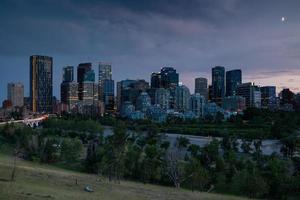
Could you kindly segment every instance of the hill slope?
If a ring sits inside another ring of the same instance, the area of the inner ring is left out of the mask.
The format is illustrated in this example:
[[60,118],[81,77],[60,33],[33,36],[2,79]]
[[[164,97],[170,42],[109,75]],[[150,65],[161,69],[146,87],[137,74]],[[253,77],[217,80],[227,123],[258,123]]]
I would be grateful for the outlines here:
[[[16,181],[12,182],[6,181],[11,175],[13,159],[8,156],[0,154],[0,199],[20,200],[27,199],[33,200],[38,199],[56,199],[60,200],[64,199],[77,200],[81,199],[98,200],[120,200],[124,199],[129,200],[147,200],[151,199],[164,200],[194,200],[198,199],[205,200],[242,200],[243,198],[213,194],[194,192],[183,190],[177,190],[173,188],[123,181],[119,184],[110,183],[104,179],[100,180],[97,176],[67,171],[50,166],[37,164],[20,160],[17,161]],[[84,192],[84,189],[87,185],[94,189],[93,193]],[[76,178],[78,182],[76,185]]]

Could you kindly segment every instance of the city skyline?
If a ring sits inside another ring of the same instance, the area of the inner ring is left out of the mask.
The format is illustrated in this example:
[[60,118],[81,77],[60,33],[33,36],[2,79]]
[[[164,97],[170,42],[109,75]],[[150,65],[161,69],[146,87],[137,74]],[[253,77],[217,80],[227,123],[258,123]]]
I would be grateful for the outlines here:
[[180,75],[180,81],[187,85],[192,92],[194,88],[194,79],[198,77],[206,77],[211,84],[211,68],[218,65],[223,66],[228,70],[239,69],[243,70],[243,82],[252,81],[261,86],[276,85],[278,93],[285,86],[295,92],[299,92],[300,73],[299,66],[299,46],[298,37],[300,29],[297,25],[300,18],[299,8],[300,2],[291,0],[287,1],[254,1],[248,2],[239,0],[221,1],[194,0],[187,4],[182,1],[144,1],[140,4],[135,1],[103,1],[91,4],[80,1],[43,1],[37,4],[33,1],[2,1],[0,9],[0,22],[3,28],[0,32],[0,65],[1,69],[0,82],[0,101],[6,100],[6,85],[10,82],[21,82],[25,89],[25,96],[29,96],[29,56],[34,54],[45,55],[53,57],[53,66],[54,74],[53,81],[54,95],[59,98],[59,90],[62,79],[62,68],[69,65],[76,66],[80,63],[87,62],[93,62],[96,73],[98,61],[111,62],[115,81],[142,78],[149,82],[151,73],[157,71],[162,67],[174,67]]

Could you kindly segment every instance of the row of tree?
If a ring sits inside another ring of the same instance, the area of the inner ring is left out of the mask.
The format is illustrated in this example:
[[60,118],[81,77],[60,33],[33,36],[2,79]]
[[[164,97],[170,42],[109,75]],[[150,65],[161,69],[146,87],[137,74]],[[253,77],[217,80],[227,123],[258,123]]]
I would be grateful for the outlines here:
[[[12,144],[18,155],[26,159],[49,163],[61,163],[77,167],[75,169],[106,176],[111,181],[119,182],[124,179],[172,186],[179,188],[183,187],[193,190],[234,194],[239,195],[246,195],[252,198],[261,198],[284,199],[290,196],[300,197],[300,161],[296,154],[300,146],[300,142],[297,135],[291,135],[283,140],[283,157],[279,155],[266,156],[261,153],[261,140],[254,140],[244,139],[241,146],[242,153],[238,151],[238,143],[236,137],[228,135],[221,140],[212,140],[209,144],[202,148],[195,144],[191,144],[187,138],[181,136],[174,141],[167,140],[160,132],[158,127],[151,123],[148,124],[144,131],[132,132],[127,132],[127,125],[119,120],[114,123],[114,134],[104,137],[102,133],[102,126],[98,123],[89,121],[77,122],[56,120],[45,123],[42,129],[36,129],[15,125],[7,125],[0,129],[0,142]],[[76,128],[77,124],[93,124],[94,129],[92,133],[87,129]]]

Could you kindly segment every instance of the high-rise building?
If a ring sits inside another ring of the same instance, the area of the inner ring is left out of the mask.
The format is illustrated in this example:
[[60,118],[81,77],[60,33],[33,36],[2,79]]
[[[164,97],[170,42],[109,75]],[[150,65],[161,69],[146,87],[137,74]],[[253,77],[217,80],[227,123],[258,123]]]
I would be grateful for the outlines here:
[[177,85],[178,87],[179,79],[179,75],[174,68],[170,67],[163,67],[159,73],[152,73],[151,78],[151,88],[175,88]]
[[261,92],[261,103],[263,108],[275,108],[277,106],[276,91],[276,86],[265,86],[260,88]]
[[105,109],[110,112],[112,112],[114,109],[114,93],[114,89],[115,85],[114,84],[114,80],[106,79],[102,81],[102,85],[103,89],[99,91],[102,91],[104,106],[105,104]]
[[82,90],[83,88],[82,95],[82,99],[79,99],[83,101],[83,105],[94,105],[94,101],[98,100],[98,87],[96,83],[95,85],[95,75],[94,70],[91,70],[86,72],[82,83]]
[[155,104],[161,105],[159,106],[164,110],[168,110],[169,108],[170,95],[170,91],[167,89],[162,88],[158,88],[157,90],[156,88],[155,95]]
[[141,92],[137,99],[136,106],[136,110],[138,110],[144,113],[146,113],[150,107],[151,105],[151,101],[150,97],[147,92]]
[[103,80],[111,80],[112,78],[112,70],[111,63],[107,63],[101,62],[99,64],[99,75],[98,73],[99,79],[99,83],[100,85],[100,81]]
[[195,94],[198,93],[203,96],[207,101],[208,97],[208,82],[206,78],[199,77],[201,78],[196,78],[195,81]]
[[250,83],[244,83],[237,86],[237,88],[236,92],[238,96],[241,96],[245,98],[245,103],[247,108],[252,107],[260,108],[261,106],[261,95],[260,88],[253,83],[249,82]]
[[232,96],[236,95],[236,91],[237,85],[241,84],[242,82],[242,71],[239,69],[235,69],[237,70],[231,70],[226,72],[226,96]]
[[[130,88],[131,85],[137,81],[135,80],[131,80],[128,79],[124,80],[117,82],[117,110],[120,111],[121,111],[122,102],[123,104],[126,101],[130,102],[128,97],[126,99],[127,95],[125,95],[125,91]],[[132,102],[131,103],[132,105]]]
[[61,82],[73,82],[74,80],[74,67],[72,66],[67,66],[63,68],[63,81]]
[[[92,64],[90,63],[82,63],[78,65],[77,70],[77,75],[78,91],[78,98],[79,100],[83,100],[84,93],[83,82],[89,78],[86,74],[90,71],[92,70]],[[91,74],[90,75],[91,77]]]
[[211,101],[212,101],[213,97],[213,90],[212,85],[209,85],[208,88],[208,100]]
[[99,96],[99,100],[103,102],[107,111],[113,111],[114,109],[114,82],[112,79],[112,70],[111,65],[110,63],[106,63],[100,62],[99,65],[99,80],[98,78],[99,84],[99,92],[98,90]]
[[42,112],[51,113],[53,110],[52,100],[53,94],[53,61],[52,57],[46,56],[36,55],[34,55],[30,57],[30,92],[31,104],[31,108],[33,112]]
[[205,97],[199,94],[200,93],[196,93],[192,95],[191,96],[190,100],[190,104],[189,106],[191,110],[196,116],[196,117],[200,118],[198,117],[203,117],[204,115],[205,98]]
[[12,106],[16,107],[23,107],[24,105],[24,87],[22,83],[8,83],[7,88],[7,99],[11,101],[12,102]]
[[118,110],[120,110],[123,103],[127,101],[131,102],[135,107],[137,99],[141,92],[146,92],[149,88],[149,83],[144,80],[124,80],[117,83],[117,92]]
[[221,105],[223,99],[225,95],[225,68],[221,66],[217,66],[213,68],[212,69],[212,101],[218,103],[216,104]]
[[68,66],[63,68],[63,79],[61,85],[61,102],[68,105],[70,109],[77,103],[78,99],[78,83],[74,81],[74,67],[72,66]]
[[184,112],[188,110],[189,108],[190,93],[189,89],[185,86],[184,85],[180,85],[175,88],[174,103],[175,110],[179,112]]
[[154,73],[154,71],[151,75],[151,88],[162,88],[162,84],[161,81],[162,81],[161,77],[161,73]]
[[174,88],[178,86],[179,82],[179,75],[174,68],[170,67],[163,67],[161,70],[161,83],[164,88],[169,88],[173,87]]

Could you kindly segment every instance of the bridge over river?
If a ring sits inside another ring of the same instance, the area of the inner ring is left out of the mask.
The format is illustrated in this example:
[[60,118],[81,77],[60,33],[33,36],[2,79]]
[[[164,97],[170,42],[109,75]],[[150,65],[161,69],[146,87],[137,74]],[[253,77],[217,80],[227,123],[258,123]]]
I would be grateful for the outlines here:
[[14,123],[22,123],[28,126],[33,127],[38,127],[42,121],[46,120],[50,116],[46,115],[44,115],[34,118],[28,118],[21,120],[12,120],[5,122],[0,122],[0,126],[2,125]]

